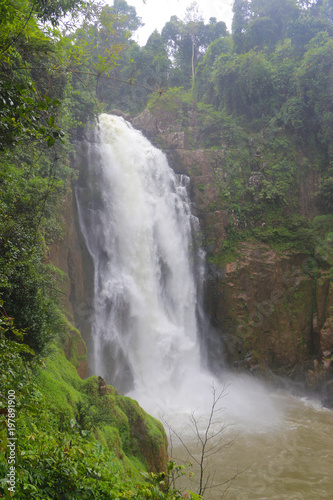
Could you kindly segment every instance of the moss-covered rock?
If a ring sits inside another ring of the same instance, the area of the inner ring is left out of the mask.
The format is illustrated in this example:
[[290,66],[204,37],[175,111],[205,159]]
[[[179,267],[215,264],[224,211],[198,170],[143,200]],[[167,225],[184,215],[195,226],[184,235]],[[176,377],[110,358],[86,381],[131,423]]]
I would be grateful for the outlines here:
[[128,441],[124,443],[124,448],[130,456],[137,456],[143,463],[148,464],[150,469],[155,472],[164,470],[168,459],[167,452],[167,441],[162,424],[157,420],[146,413],[139,405],[136,401],[124,396],[117,397],[117,403],[127,417],[129,426],[129,437]]
[[84,381],[80,378],[73,364],[68,361],[61,350],[54,347],[53,354],[45,360],[44,365],[38,376],[38,384],[49,401],[52,412],[67,421],[72,420],[80,433],[84,435],[92,435],[124,462],[127,468],[131,465],[134,471],[138,468],[155,472],[166,471],[168,458],[167,451],[167,442],[165,432],[161,423],[149,415],[132,399],[119,395],[116,389],[106,385],[101,377],[93,376]]
[[314,276],[307,272],[307,256],[291,252],[279,255],[266,245],[252,242],[240,243],[234,261],[224,266],[223,276],[216,275],[215,284],[212,277],[209,291],[211,298],[208,308],[211,316],[224,333],[226,349],[229,360],[237,365],[253,369],[265,370],[270,369],[276,372],[292,375],[300,374],[306,367],[310,367],[313,352],[312,321],[314,294]]
[[87,348],[79,330],[74,327],[68,322],[67,323],[66,333],[66,337],[64,343],[64,352],[66,357],[75,367],[79,376],[83,379],[86,375],[88,370],[87,351]]

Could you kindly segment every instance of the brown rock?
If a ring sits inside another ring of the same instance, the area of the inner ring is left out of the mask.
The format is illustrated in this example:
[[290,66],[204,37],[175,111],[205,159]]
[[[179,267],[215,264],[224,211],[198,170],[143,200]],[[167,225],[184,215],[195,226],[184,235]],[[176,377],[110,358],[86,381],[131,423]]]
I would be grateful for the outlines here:
[[327,357],[333,355],[333,317],[330,317],[325,323],[321,331],[320,332],[320,345],[323,353],[325,353],[325,357]]
[[70,187],[59,208],[63,224],[64,234],[62,239],[53,243],[49,246],[47,261],[52,263],[58,269],[57,276],[59,275],[59,286],[62,291],[62,305],[70,323],[74,324],[79,330],[69,325],[69,336],[64,345],[65,354],[73,363],[76,367],[80,376],[85,378],[88,367],[86,342],[89,350],[90,326],[90,318],[93,290],[93,267],[90,256],[87,250],[79,228],[76,202]]

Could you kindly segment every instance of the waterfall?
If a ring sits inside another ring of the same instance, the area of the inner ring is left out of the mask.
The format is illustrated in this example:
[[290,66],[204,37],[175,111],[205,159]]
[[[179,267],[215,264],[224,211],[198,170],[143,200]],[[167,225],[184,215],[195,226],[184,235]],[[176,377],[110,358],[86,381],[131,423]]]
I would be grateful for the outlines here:
[[149,141],[122,118],[104,114],[100,118],[94,141],[90,144],[88,156],[90,192],[94,195],[87,210],[83,210],[78,189],[78,201],[81,225],[95,268],[94,283],[95,295],[92,331],[93,345],[92,369],[123,392],[146,399],[170,404],[185,397],[188,390],[187,382],[197,378],[196,374],[201,372],[197,317],[198,305],[197,283],[202,283],[204,272],[204,258],[202,250],[195,244],[195,236],[199,230],[198,220],[191,213],[187,189],[190,179],[183,175],[177,176],[169,166],[164,154],[151,145]]
[[[198,319],[201,306],[198,293],[204,278],[204,255],[196,241],[199,231],[199,222],[191,213],[188,195],[189,177],[176,175],[169,166],[163,153],[151,145],[149,141],[122,118],[103,114],[93,138],[89,143],[87,158],[88,163],[87,188],[76,189],[81,228],[94,264],[94,312],[92,324],[92,339],[93,351],[90,362],[92,372],[101,376],[121,392],[138,400],[141,406],[156,415],[161,411],[189,413],[196,408],[210,408],[212,387],[221,387],[228,382],[225,373],[220,381],[202,367],[201,358]],[[245,416],[256,421],[263,412],[266,392],[252,381],[238,378],[232,382],[233,390],[228,393],[228,409],[232,416]],[[271,414],[268,404],[269,419]]]

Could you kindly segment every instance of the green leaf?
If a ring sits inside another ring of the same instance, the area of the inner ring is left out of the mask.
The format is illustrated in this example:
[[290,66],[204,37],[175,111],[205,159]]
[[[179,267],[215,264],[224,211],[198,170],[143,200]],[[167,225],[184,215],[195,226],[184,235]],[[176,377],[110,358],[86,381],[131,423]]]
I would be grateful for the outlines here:
[[55,138],[50,136],[48,136],[47,141],[47,145],[49,148],[53,146],[55,143]]

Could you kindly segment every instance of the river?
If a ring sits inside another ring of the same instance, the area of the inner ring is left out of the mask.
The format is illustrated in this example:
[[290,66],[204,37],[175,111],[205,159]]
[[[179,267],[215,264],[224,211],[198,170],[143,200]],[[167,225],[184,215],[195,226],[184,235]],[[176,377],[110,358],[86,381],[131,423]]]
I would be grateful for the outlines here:
[[[220,451],[205,461],[204,481],[209,478],[204,498],[208,500],[218,500],[222,498],[229,500],[331,500],[333,496],[333,412],[325,408],[316,400],[294,396],[288,391],[273,390],[265,396],[273,406],[278,409],[276,416],[269,415],[258,421],[257,425],[253,422],[248,422],[245,414],[243,419],[231,419],[227,412],[221,412],[212,428],[214,432],[221,424],[226,426],[223,432],[213,440],[213,445],[223,446]],[[182,478],[180,486],[197,491],[200,477],[200,469],[186,451],[175,435],[172,436],[172,454],[177,463],[192,462],[194,475],[190,480]],[[189,417],[177,421],[171,419],[170,425],[182,436],[194,457],[199,460],[202,447],[191,427]],[[208,416],[202,416],[200,434],[203,439]]]

